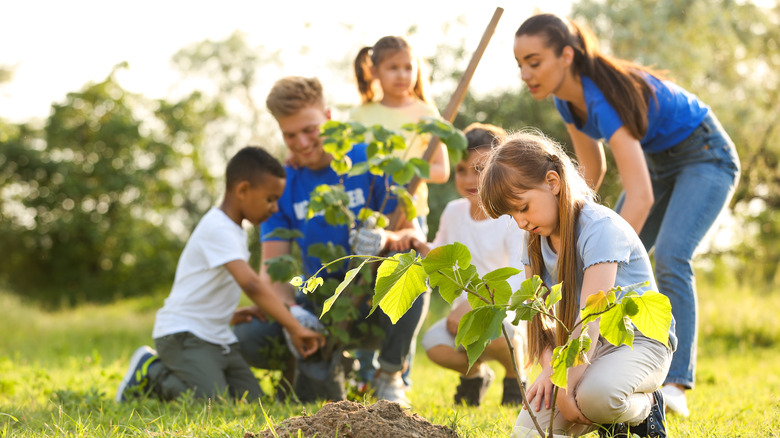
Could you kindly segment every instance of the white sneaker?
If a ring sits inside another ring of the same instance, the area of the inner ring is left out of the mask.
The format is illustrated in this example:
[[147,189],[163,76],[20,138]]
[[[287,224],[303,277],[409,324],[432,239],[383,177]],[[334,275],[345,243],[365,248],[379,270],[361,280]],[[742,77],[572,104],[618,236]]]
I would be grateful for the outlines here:
[[386,400],[397,403],[403,408],[411,408],[411,404],[405,393],[405,385],[401,377],[400,373],[388,373],[380,370],[374,380],[375,395],[378,400]]
[[675,385],[666,385],[662,387],[662,391],[667,410],[682,416],[683,417],[689,417],[689,410],[687,406],[687,402],[685,392]]

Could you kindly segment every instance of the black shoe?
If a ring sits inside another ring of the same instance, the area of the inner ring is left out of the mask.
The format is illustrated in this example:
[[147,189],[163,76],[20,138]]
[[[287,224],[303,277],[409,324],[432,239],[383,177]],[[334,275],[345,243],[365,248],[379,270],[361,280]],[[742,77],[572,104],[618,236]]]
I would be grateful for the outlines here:
[[[503,378],[503,392],[502,396],[501,405],[507,406],[516,405],[522,405],[522,394],[516,378]],[[527,382],[523,381],[523,388],[526,389],[526,383]]]
[[617,424],[605,425],[599,425],[598,433],[600,438],[627,438],[632,436],[629,432],[629,428],[626,423],[615,423]]
[[459,385],[457,386],[454,400],[456,404],[464,403],[470,406],[479,406],[484,397],[485,393],[495,377],[495,373],[484,364],[486,370],[482,376],[467,378],[461,376]]
[[640,437],[655,438],[666,438],[667,436],[665,425],[665,409],[662,391],[660,389],[653,392],[655,402],[652,407],[648,418],[643,422],[638,425],[631,428],[632,433],[637,433]]

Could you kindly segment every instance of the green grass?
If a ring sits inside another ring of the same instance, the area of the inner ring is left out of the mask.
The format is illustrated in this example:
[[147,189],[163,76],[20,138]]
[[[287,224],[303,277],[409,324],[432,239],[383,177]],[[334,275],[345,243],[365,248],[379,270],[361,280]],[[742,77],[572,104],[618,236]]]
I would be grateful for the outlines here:
[[[119,405],[113,401],[114,391],[124,373],[130,356],[137,346],[151,343],[150,334],[156,308],[161,305],[162,298],[123,301],[110,305],[85,305],[65,311],[44,312],[7,293],[0,293],[0,437],[81,436],[153,436],[176,437],[210,436],[241,437],[245,431],[259,432],[267,425],[260,405],[221,400],[199,401],[184,397],[174,402],[162,403],[153,400],[135,401]],[[696,390],[689,393],[690,418],[669,417],[670,435],[676,437],[780,437],[780,328],[776,309],[780,309],[780,297],[768,290],[721,286],[717,288],[700,285],[699,295],[701,304],[699,366]],[[453,407],[450,399],[458,379],[454,373],[434,367],[421,351],[416,357],[413,371],[414,387],[409,395],[415,407],[414,411],[433,422],[456,428],[463,437],[503,437],[511,430],[518,410],[500,407],[500,384],[491,387],[484,405],[479,408]],[[263,406],[275,424],[287,417],[318,411],[319,405],[280,404],[265,400]],[[267,375],[257,372],[266,390],[270,389]],[[440,315],[443,310],[439,300],[432,310]]]

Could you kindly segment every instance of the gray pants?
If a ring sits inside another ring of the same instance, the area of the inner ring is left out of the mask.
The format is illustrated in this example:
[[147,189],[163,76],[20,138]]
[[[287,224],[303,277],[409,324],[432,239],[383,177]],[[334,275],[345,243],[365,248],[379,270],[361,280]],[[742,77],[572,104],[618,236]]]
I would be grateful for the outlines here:
[[149,373],[152,392],[163,400],[170,400],[189,390],[193,391],[196,398],[215,398],[226,394],[234,398],[258,399],[262,394],[259,384],[250,368],[239,352],[237,343],[225,346],[209,343],[188,332],[182,332],[155,339],[155,346],[161,361],[149,369]]
[[[649,414],[652,404],[647,395],[660,387],[664,381],[671,362],[672,351],[661,343],[636,333],[632,349],[625,345],[613,346],[601,336],[595,346],[596,350],[590,364],[575,389],[575,400],[584,416],[595,423],[608,425],[620,422],[636,425],[645,420]],[[554,435],[559,436],[580,436],[598,429],[597,425],[586,425],[567,421],[556,408],[553,421]],[[518,417],[511,438],[534,437],[538,436],[528,412],[524,409]],[[534,413],[543,429],[547,429],[550,422],[550,410],[543,407]]]

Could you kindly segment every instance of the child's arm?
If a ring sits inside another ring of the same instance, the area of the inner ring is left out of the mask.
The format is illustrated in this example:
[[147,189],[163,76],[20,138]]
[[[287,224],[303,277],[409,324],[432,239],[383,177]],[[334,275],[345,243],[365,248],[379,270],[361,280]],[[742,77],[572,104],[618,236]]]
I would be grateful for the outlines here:
[[[291,285],[272,281],[267,269],[266,261],[282,255],[290,254],[291,250],[291,243],[288,241],[266,241],[261,244],[262,257],[260,271],[259,275],[266,284],[270,284],[271,289],[274,293],[288,308],[295,305],[295,292]],[[266,319],[264,311],[256,306],[240,308],[235,311],[231,324],[237,324],[249,322],[253,316],[264,322]]]
[[431,158],[429,170],[429,178],[425,181],[438,184],[443,184],[448,182],[450,174],[450,170],[448,154],[446,146],[441,142]]
[[226,268],[248,296],[263,312],[277,321],[288,331],[296,348],[303,357],[308,357],[324,344],[324,337],[318,333],[302,326],[290,312],[283,302],[272,292],[270,284],[262,279],[245,260],[235,260],[225,264]]
[[461,318],[467,313],[472,310],[472,308],[467,300],[463,300],[456,304],[451,310],[446,319],[446,327],[449,333],[454,336],[457,335],[457,332]]

